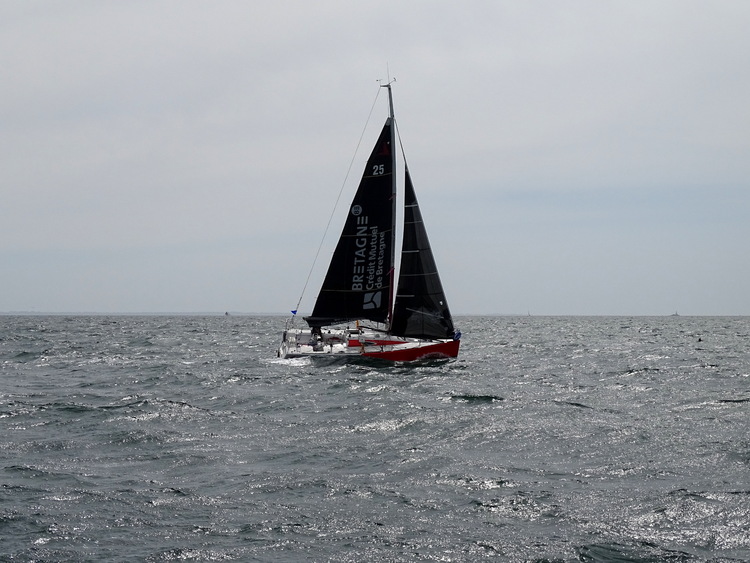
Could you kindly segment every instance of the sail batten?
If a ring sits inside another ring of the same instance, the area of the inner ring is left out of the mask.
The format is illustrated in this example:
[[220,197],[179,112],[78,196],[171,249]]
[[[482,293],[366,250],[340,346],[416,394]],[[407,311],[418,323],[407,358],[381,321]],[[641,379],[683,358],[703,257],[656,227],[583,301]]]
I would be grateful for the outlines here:
[[440,274],[436,271],[432,271],[434,272],[424,272],[420,273],[404,274],[401,276],[405,277],[423,277],[439,275]]

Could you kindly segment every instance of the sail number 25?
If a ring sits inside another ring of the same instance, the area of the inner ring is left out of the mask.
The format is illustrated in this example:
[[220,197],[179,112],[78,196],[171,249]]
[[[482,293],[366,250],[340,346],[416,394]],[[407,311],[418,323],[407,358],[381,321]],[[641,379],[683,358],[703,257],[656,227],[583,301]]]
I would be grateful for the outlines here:
[[379,175],[383,175],[385,172],[385,165],[381,164],[379,165],[373,165],[372,175],[375,176]]

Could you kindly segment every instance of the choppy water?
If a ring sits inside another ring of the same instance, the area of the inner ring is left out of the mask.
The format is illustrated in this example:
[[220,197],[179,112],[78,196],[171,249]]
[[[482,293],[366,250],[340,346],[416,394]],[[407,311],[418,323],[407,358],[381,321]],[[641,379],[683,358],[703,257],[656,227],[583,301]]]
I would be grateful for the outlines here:
[[312,364],[306,360],[276,360],[273,354],[285,319],[270,317],[0,317],[0,561],[122,560],[355,561],[750,561],[750,318],[584,318],[502,317],[457,319],[464,336],[459,360],[412,367]]

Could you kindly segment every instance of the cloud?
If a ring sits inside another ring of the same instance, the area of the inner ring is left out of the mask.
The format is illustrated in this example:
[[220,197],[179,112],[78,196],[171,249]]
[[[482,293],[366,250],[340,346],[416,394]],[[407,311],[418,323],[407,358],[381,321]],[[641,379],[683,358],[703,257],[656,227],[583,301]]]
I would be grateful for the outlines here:
[[[0,149],[3,153],[0,218],[0,255],[11,274],[0,302],[0,311],[42,305],[53,310],[229,309],[280,312],[294,305],[378,89],[376,80],[395,76],[396,113],[409,162],[453,306],[465,311],[514,312],[523,301],[551,313],[660,312],[661,308],[715,312],[750,312],[747,297],[706,269],[723,269],[728,280],[748,275],[742,240],[747,240],[748,154],[750,147],[750,41],[746,32],[750,11],[746,2],[659,2],[480,2],[472,4],[309,2],[246,3],[7,3],[0,7]],[[384,96],[380,96],[342,197],[351,195],[370,143],[385,115]],[[681,275],[692,280],[674,305],[664,295]],[[341,208],[331,224],[334,239],[341,224]],[[467,292],[465,274],[483,284]],[[680,257],[674,269],[659,267],[672,256]],[[315,295],[318,271],[311,280],[310,298]]]

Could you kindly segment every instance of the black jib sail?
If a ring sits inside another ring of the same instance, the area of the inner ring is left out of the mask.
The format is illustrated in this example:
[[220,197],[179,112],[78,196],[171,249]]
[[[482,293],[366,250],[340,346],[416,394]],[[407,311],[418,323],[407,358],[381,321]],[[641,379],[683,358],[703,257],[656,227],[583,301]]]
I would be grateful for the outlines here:
[[391,334],[399,336],[428,339],[454,338],[454,326],[439,276],[411,179],[407,168],[405,175],[405,197],[404,229],[400,271],[391,327]]
[[359,319],[366,319],[378,322],[386,322],[389,310],[391,293],[394,247],[395,181],[394,171],[395,153],[392,118],[388,118],[368,160],[359,186],[350,208],[344,227],[311,316],[304,318],[311,327],[319,327]]

